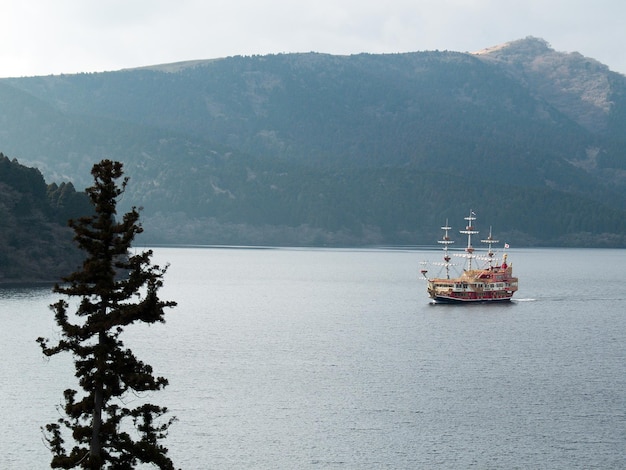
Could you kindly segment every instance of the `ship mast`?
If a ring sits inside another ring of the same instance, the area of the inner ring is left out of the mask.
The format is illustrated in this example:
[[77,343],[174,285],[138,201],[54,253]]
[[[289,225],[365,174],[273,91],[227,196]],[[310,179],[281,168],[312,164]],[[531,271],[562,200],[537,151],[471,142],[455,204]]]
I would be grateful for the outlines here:
[[492,267],[493,263],[493,259],[494,253],[492,249],[492,245],[500,242],[497,240],[493,239],[492,234],[492,227],[490,226],[488,238],[481,240],[482,243],[484,243],[488,244],[488,257],[489,266]]
[[445,231],[442,240],[438,240],[438,243],[443,244],[444,255],[444,259],[445,263],[444,264],[446,271],[446,278],[449,279],[450,277],[449,273],[450,261],[451,259],[448,252],[448,246],[455,242],[449,238],[448,232],[451,228],[448,223],[448,218],[445,225],[440,228]]
[[471,240],[472,235],[480,233],[476,230],[472,222],[476,220],[476,215],[471,209],[469,216],[464,218],[467,222],[466,229],[459,232],[466,235],[467,235],[467,246],[465,250],[467,254],[468,262],[468,270],[472,270],[472,262],[474,249],[472,245]]

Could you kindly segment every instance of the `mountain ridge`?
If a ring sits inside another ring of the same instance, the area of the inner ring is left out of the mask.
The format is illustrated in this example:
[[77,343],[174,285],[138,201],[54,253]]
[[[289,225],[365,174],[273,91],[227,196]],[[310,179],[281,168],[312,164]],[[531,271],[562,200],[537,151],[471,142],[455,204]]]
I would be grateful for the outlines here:
[[[610,95],[609,68],[594,59],[582,56],[579,52],[561,53],[552,50],[546,40],[529,37],[524,40],[513,41],[496,48],[475,52],[477,56],[508,64],[512,73],[516,74],[520,80],[528,81],[530,86],[538,88],[541,95],[548,98],[550,102],[586,128],[595,131],[605,130],[611,105]],[[572,100],[576,106],[572,109]],[[586,73],[579,73],[584,68]]]
[[[40,168],[50,179],[69,178],[80,187],[88,177],[90,165],[104,157],[122,160],[130,178],[127,203],[145,207],[146,240],[167,243],[181,241],[181,233],[187,233],[184,243],[313,244],[429,243],[444,218],[463,217],[467,203],[503,218],[500,223],[525,244],[586,244],[603,233],[613,246],[623,243],[626,195],[626,78],[579,54],[554,52],[543,39],[529,37],[480,54],[446,51],[342,56],[314,53],[286,54],[202,60],[102,73],[0,80],[0,104],[14,103],[0,108],[2,150]],[[570,221],[577,218],[576,205],[596,212],[598,223],[564,223],[551,207],[529,207],[534,192],[558,201]],[[512,194],[516,200],[495,200],[486,192],[472,191],[470,186],[497,187],[501,195]],[[429,180],[442,182],[438,189],[429,187]],[[177,232],[166,229],[168,222],[179,228]],[[535,225],[537,216],[549,229]]]

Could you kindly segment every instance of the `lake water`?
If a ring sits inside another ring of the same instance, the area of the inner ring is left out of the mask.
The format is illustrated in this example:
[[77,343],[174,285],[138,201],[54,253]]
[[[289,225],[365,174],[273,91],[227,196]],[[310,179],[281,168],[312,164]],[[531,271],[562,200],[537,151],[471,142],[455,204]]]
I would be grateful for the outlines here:
[[[509,250],[509,258],[521,283],[515,302],[505,305],[431,305],[419,277],[420,261],[435,258],[435,253],[416,250],[356,250],[155,248],[155,263],[171,263],[161,298],[178,301],[178,307],[168,311],[166,325],[127,327],[125,345],[171,381],[168,388],[149,397],[151,402],[167,406],[178,419],[172,426],[166,444],[176,465],[184,469],[412,469],[416,468],[483,469],[557,469],[626,468],[626,252],[622,250]],[[0,402],[3,421],[0,431],[0,469],[48,469],[50,458],[39,427],[58,418],[56,408],[66,387],[76,388],[70,356],[44,359],[35,340],[38,336],[57,337],[53,317],[47,306],[58,298],[46,288],[16,287],[0,289],[0,347],[2,351]]]

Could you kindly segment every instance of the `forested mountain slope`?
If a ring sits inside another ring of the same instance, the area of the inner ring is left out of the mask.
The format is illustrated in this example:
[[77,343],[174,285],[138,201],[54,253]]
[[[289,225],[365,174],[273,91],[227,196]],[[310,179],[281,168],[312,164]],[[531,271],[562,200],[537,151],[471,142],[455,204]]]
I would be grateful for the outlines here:
[[85,193],[76,192],[71,183],[51,184],[47,185],[38,170],[24,166],[0,153],[0,284],[11,282],[57,281],[74,271],[81,261],[80,255],[72,241],[73,233],[67,226],[68,219],[91,214],[91,206]]
[[528,38],[474,54],[436,51],[400,54],[336,56],[315,53],[226,58],[102,73],[7,79],[0,80],[0,145],[4,151],[40,168],[49,178],[88,184],[90,166],[104,157],[123,161],[131,181],[124,203],[144,207],[145,242],[227,244],[431,244],[445,218],[458,221],[473,207],[482,222],[515,244],[621,246],[626,244],[626,78],[590,58],[553,51],[544,40]]

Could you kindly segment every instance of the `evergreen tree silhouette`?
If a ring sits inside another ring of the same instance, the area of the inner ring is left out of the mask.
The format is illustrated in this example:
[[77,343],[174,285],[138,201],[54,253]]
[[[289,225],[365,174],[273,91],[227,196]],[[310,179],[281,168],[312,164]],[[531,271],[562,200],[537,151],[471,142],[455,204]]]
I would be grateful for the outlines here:
[[[74,313],[70,315],[68,302],[61,300],[51,306],[60,330],[60,338],[54,346],[42,337],[37,339],[46,357],[69,351],[74,356],[75,371],[82,393],[73,389],[64,390],[64,414],[57,422],[46,424],[44,434],[53,455],[52,468],[119,469],[133,469],[139,463],[150,463],[161,469],[174,469],[173,463],[167,455],[168,449],[158,442],[166,436],[173,418],[164,417],[168,409],[147,403],[133,408],[127,407],[123,400],[128,394],[161,390],[168,382],[164,377],[155,377],[151,366],[137,359],[131,350],[125,347],[120,337],[125,327],[136,322],[151,323],[164,322],[164,309],[177,305],[172,301],[161,301],[158,296],[167,268],[151,264],[152,251],[148,250],[138,254],[131,254],[131,245],[137,234],[142,233],[138,210],[134,207],[118,222],[116,208],[118,200],[123,194],[129,178],[118,181],[123,175],[123,165],[119,162],[104,160],[93,166],[94,185],[86,190],[94,208],[93,215],[68,221],[75,233],[74,239],[86,255],[81,268],[63,279],[64,283],[55,285],[54,292],[80,299]],[[67,450],[65,441],[70,435],[75,444]]]

